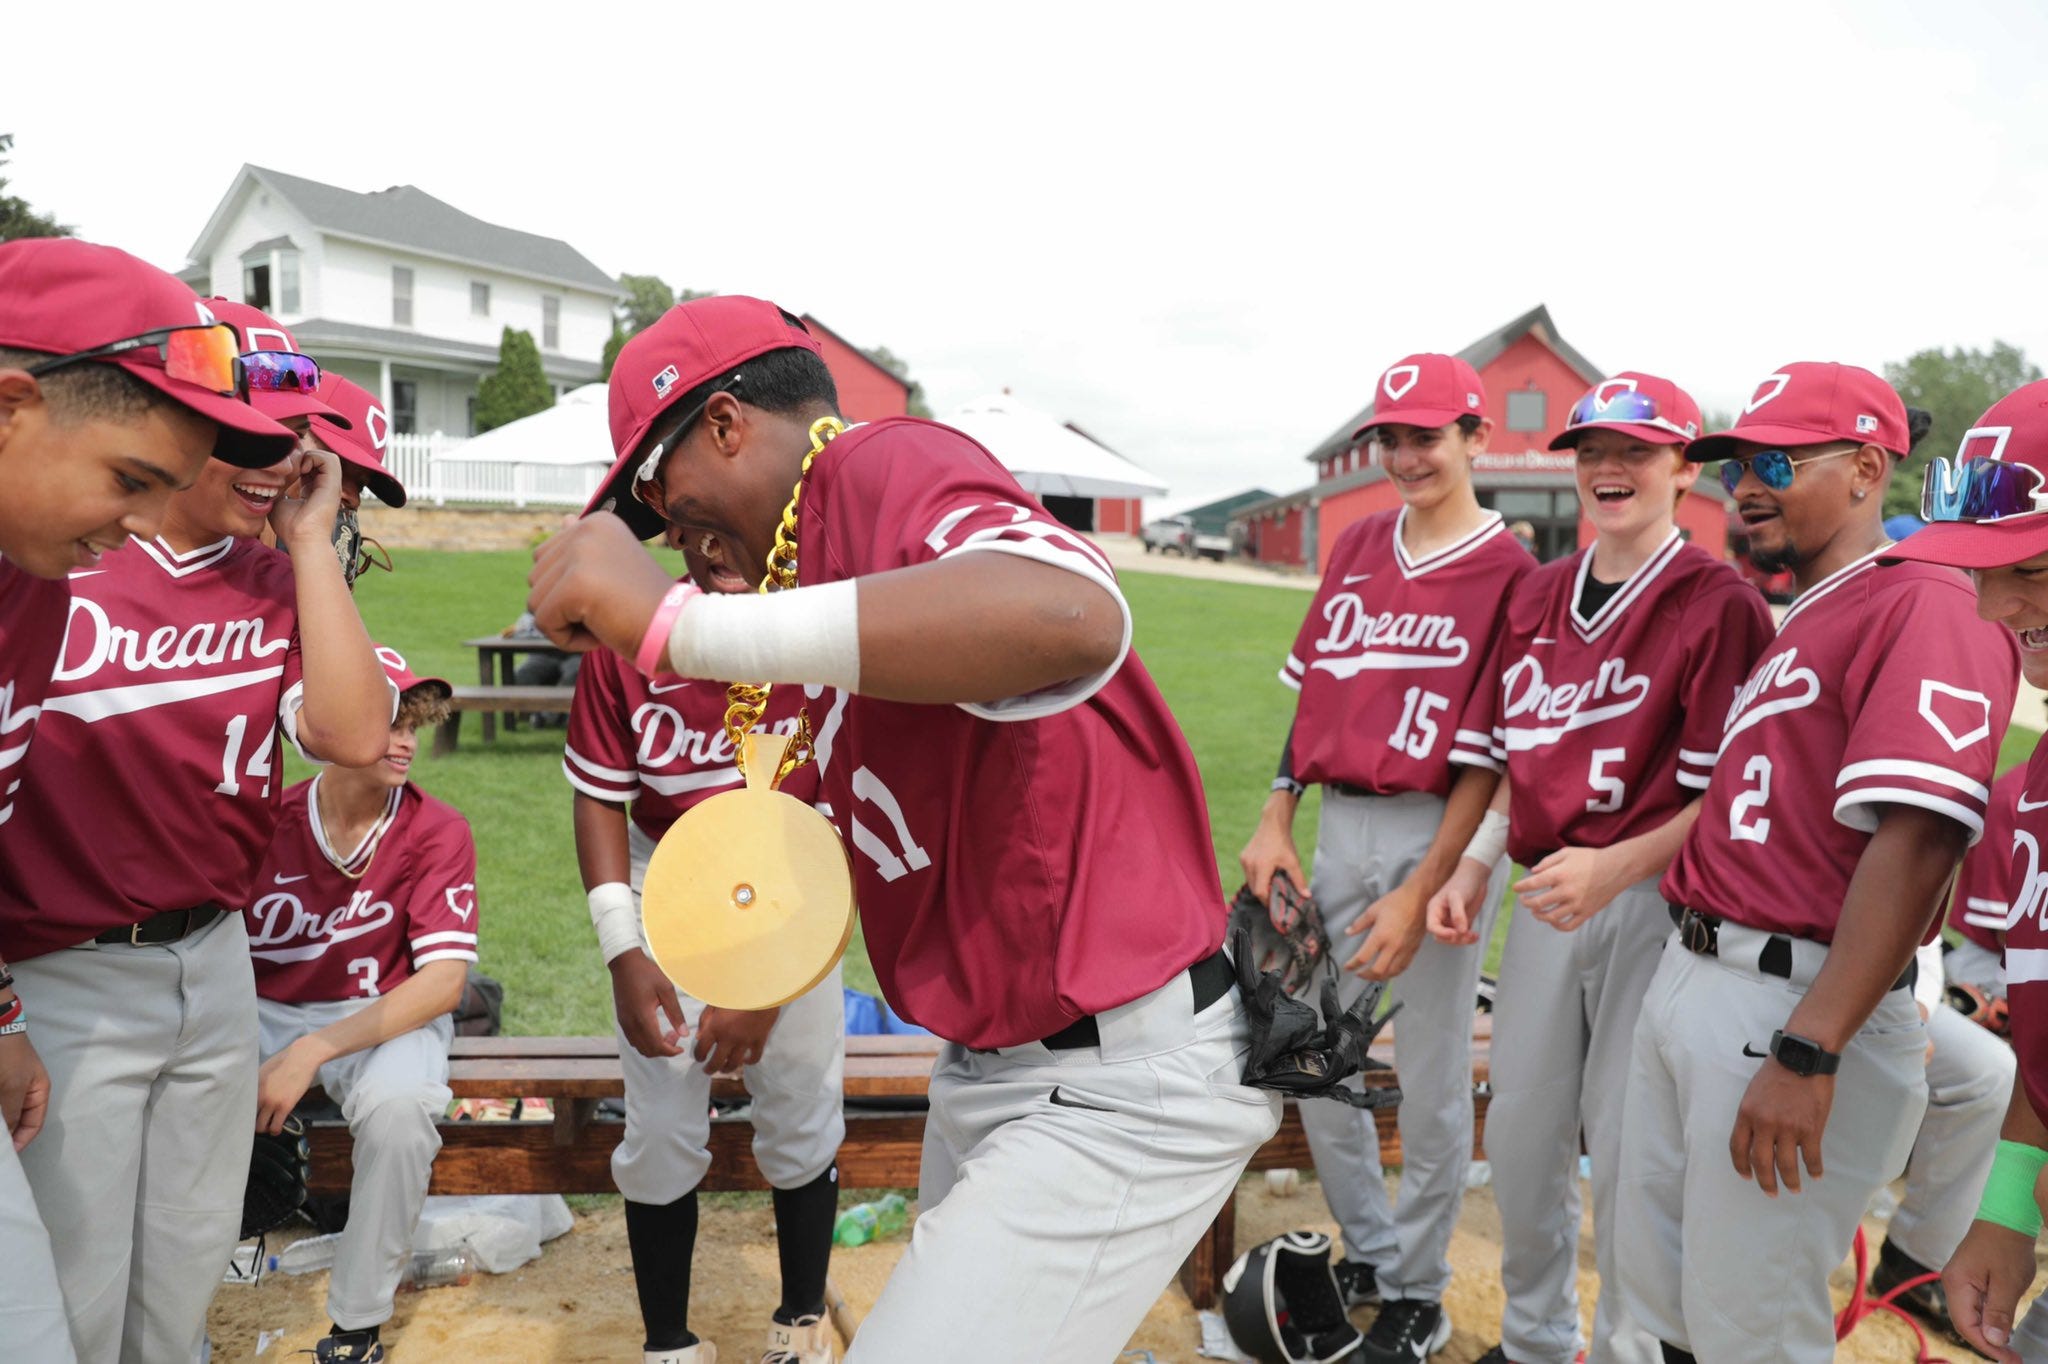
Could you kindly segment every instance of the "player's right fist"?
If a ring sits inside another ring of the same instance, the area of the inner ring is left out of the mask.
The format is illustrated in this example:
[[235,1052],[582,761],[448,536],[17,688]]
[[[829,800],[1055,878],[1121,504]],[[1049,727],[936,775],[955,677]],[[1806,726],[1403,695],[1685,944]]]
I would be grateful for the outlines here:
[[540,629],[558,646],[580,653],[603,645],[629,660],[636,656],[642,637],[672,581],[617,516],[601,514],[587,517],[545,541],[535,551],[535,565],[530,574],[528,607]]
[[679,1041],[686,1020],[674,985],[644,951],[637,947],[620,953],[610,964],[616,1017],[630,1045],[647,1057],[674,1057],[683,1052]]
[[[1276,792],[1268,801],[1254,835],[1239,856],[1246,884],[1261,903],[1270,903],[1272,877],[1277,872],[1285,872],[1296,888],[1306,890],[1310,880],[1303,872],[1291,833],[1293,798],[1284,792]],[[1287,803],[1284,810],[1278,807],[1283,800]]]

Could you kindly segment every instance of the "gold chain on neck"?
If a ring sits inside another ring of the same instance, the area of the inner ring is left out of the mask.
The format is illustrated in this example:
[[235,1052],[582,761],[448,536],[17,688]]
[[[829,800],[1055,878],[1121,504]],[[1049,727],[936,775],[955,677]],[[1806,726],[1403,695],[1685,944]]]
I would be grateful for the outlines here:
[[[798,586],[798,513],[800,501],[814,462],[828,443],[847,428],[834,417],[821,417],[808,429],[812,447],[805,455],[797,481],[777,527],[759,591],[764,594]],[[773,685],[735,682],[729,685],[725,725],[726,736],[734,748],[736,765],[745,774],[745,735],[761,722]],[[773,780],[777,785],[812,757],[813,737],[806,710],[799,709],[797,730]]]

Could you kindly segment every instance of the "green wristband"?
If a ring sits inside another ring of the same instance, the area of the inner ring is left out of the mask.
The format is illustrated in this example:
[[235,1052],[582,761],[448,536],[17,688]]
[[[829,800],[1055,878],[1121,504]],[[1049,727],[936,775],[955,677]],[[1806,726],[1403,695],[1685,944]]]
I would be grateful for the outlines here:
[[2035,1197],[2036,1181],[2044,1165],[2048,1165],[2048,1150],[2008,1140],[1998,1142],[1993,1164],[1980,1201],[1977,1218],[2018,1232],[2030,1239],[2038,1238],[2043,1228],[2043,1218]]

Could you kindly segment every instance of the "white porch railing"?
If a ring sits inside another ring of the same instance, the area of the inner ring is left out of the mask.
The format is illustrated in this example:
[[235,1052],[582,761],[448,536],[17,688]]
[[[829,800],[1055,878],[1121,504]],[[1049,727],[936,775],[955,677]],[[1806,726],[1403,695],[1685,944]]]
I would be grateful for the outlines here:
[[386,464],[407,490],[410,500],[439,506],[451,502],[520,508],[532,506],[582,508],[600,484],[605,468],[595,464],[565,465],[464,460],[460,452],[466,441],[437,432],[429,434],[393,434],[385,449]]

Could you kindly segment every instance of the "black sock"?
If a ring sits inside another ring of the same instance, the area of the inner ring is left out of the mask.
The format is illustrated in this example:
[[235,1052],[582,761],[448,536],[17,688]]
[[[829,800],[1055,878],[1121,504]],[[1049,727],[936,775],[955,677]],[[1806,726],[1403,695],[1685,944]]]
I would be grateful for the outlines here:
[[836,1163],[812,1182],[794,1189],[775,1189],[772,1194],[777,1233],[782,1300],[776,1319],[790,1325],[801,1317],[822,1313],[834,1225],[837,1217],[838,1175]]
[[625,1218],[640,1310],[646,1335],[645,1351],[677,1350],[696,1344],[697,1338],[686,1328],[691,1270],[698,1221],[697,1197],[695,1190],[671,1203],[659,1206],[625,1201]]

